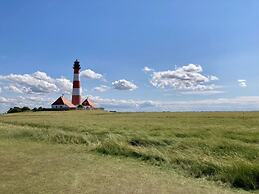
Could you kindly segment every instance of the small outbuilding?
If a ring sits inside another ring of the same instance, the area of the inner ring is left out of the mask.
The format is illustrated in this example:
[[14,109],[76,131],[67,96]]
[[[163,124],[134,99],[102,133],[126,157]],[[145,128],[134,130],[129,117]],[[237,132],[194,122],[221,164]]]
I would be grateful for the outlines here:
[[85,108],[86,109],[96,109],[95,105],[88,97],[82,104]]
[[66,110],[71,109],[76,109],[76,106],[74,105],[68,100],[63,96],[59,97],[52,105],[52,109],[62,109]]

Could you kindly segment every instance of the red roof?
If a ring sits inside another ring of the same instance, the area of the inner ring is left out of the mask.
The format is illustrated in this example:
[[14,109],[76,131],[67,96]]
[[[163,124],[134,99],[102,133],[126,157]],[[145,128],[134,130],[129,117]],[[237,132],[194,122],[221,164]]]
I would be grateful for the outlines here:
[[83,106],[87,106],[93,108],[95,108],[95,104],[90,100],[89,99],[88,97],[82,104]]
[[52,105],[65,105],[69,107],[70,108],[76,108],[76,106],[74,105],[68,100],[63,96],[59,97]]

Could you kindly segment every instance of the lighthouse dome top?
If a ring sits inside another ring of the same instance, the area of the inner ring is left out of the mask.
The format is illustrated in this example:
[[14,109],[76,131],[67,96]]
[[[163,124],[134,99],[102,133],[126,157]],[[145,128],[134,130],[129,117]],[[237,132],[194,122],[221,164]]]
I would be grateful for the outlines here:
[[76,61],[74,63],[74,67],[72,68],[77,69],[81,69],[79,60],[77,58]]

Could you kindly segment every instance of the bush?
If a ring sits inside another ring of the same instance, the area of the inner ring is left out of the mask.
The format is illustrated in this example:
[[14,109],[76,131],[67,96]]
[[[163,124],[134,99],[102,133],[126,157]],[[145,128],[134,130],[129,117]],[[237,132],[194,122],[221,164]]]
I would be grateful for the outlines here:
[[15,108],[11,108],[6,112],[9,113],[15,113],[22,112],[22,109],[18,107],[13,107]]
[[38,111],[38,110],[36,107],[31,110],[34,112]]
[[22,111],[23,112],[32,110],[28,107],[24,107],[21,109]]
[[32,110],[28,107],[21,107],[23,108],[17,107],[13,107],[15,108],[11,108],[6,112],[9,113],[16,113],[28,111]]
[[40,108],[39,106],[38,111],[43,111],[44,110],[41,106]]

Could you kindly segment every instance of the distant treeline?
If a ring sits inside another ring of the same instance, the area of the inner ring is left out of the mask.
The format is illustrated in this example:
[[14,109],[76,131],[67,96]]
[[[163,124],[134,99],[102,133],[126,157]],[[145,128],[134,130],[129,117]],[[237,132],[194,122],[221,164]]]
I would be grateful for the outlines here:
[[32,112],[47,111],[57,111],[57,110],[49,108],[37,107],[39,108],[34,107],[36,108],[31,109],[28,107],[21,107],[23,108],[19,107],[12,107],[14,108],[10,108],[7,112],[8,114],[11,113],[17,113],[24,112],[28,112],[32,111]]
[[[46,108],[40,107],[31,109],[28,107],[12,107],[14,108],[10,108],[7,112],[8,114],[13,113],[29,112],[33,112],[48,111],[67,111],[70,109],[58,109]],[[95,109],[93,110],[103,110],[104,112],[104,108],[97,108]],[[79,107],[76,109],[81,110],[81,108]]]

